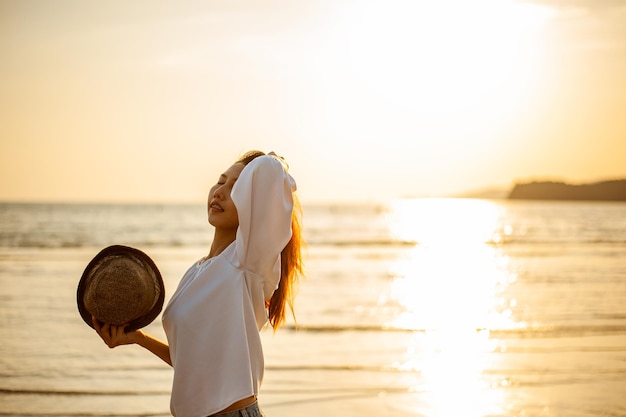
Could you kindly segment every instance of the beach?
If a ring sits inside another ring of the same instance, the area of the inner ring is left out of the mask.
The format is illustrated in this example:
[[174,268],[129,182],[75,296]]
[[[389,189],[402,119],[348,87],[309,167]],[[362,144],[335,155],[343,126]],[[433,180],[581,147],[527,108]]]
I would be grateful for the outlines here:
[[[306,278],[301,281],[296,302],[296,318],[274,334],[270,328],[262,331],[266,370],[259,402],[268,417],[325,415],[358,416],[516,416],[626,416],[626,203],[557,202],[455,199],[408,199],[385,203],[304,205],[304,234],[307,241]],[[81,319],[76,308],[76,286],[86,264],[103,246],[125,244],[141,248],[157,262],[166,283],[166,302],[189,265],[206,254],[212,237],[203,205],[9,204],[0,204],[0,416],[168,416],[172,369],[135,345],[109,349]],[[160,317],[145,330],[164,339]]]

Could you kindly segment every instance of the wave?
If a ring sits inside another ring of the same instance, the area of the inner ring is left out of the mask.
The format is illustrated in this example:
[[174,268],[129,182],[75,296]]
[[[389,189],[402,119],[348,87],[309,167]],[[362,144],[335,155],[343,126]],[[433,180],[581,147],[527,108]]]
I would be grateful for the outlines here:
[[595,238],[591,238],[585,239],[581,238],[571,239],[550,239],[528,238],[509,238],[498,241],[492,240],[484,242],[485,244],[498,247],[512,245],[589,245],[616,245],[614,246],[626,245],[626,239],[614,238],[616,239],[606,238],[601,239]]
[[[105,246],[118,239],[134,246],[182,247],[210,243],[211,235],[207,228],[203,204],[16,204],[0,202],[0,248],[72,248]],[[622,224],[626,206],[591,206],[567,205],[550,208],[517,203],[507,208],[494,227],[493,236],[480,234],[479,239],[488,239],[481,243],[493,245],[594,244],[626,245],[626,238]],[[363,247],[403,247],[421,244],[423,235],[409,219],[404,226],[415,233],[395,234],[389,207],[368,204],[340,205],[312,206],[304,224],[305,238],[310,246]],[[467,216],[464,206],[454,206],[452,211],[443,210],[438,221],[431,226],[438,227],[441,235],[447,234],[451,242],[468,231],[462,226],[475,220]],[[420,211],[416,208],[414,215],[420,217]]]
[[2,388],[0,388],[0,394],[10,394],[33,395],[52,395],[75,396],[149,396],[170,395],[170,391],[119,391],[115,390],[103,391],[93,391],[89,390],[85,391],[73,390],[59,390],[37,389]]
[[365,239],[361,240],[357,239],[352,240],[330,239],[322,239],[318,240],[307,240],[307,244],[310,246],[324,246],[347,247],[411,247],[420,244],[416,241],[408,240],[382,239]]
[[[535,368],[528,368],[484,369],[480,372],[484,377],[501,381],[504,377],[512,386],[521,387],[533,387],[567,385],[587,383],[596,381],[600,378],[622,381],[626,373],[626,368],[604,368],[588,370],[577,370],[539,367]],[[313,394],[324,394],[333,393],[342,395],[349,394],[363,394],[372,393],[399,394],[414,393],[429,389],[427,385],[413,385],[409,386],[391,384],[378,386],[351,386],[326,388],[322,387],[311,387],[297,388],[289,387],[267,388],[262,391],[268,394],[308,395]],[[305,372],[317,371],[360,372],[375,372],[422,375],[422,370],[413,368],[400,368],[395,366],[331,365],[295,365],[293,366],[266,366],[266,370],[274,372],[286,371]],[[60,396],[105,396],[109,397],[132,396],[169,396],[171,391],[89,391],[33,389],[14,389],[0,388],[0,395],[37,395]],[[30,413],[19,414],[11,413],[4,413],[0,411],[0,416],[66,416],[114,416],[109,414],[84,413],[70,414],[57,414],[45,412],[36,414]],[[153,416],[170,415],[166,413],[139,414],[139,416]],[[127,414],[115,414],[115,416],[124,416]]]
[[[488,332],[490,336],[497,337],[540,338],[559,337],[588,336],[626,334],[626,324],[618,324],[614,325],[563,325],[557,326],[549,325],[507,329],[498,329],[478,328],[474,329],[477,333],[484,332]],[[353,324],[355,325],[286,325],[284,329],[295,332],[320,333],[355,332],[407,333],[427,333],[436,332],[438,329],[412,328],[408,328],[389,326],[377,324],[364,325]]]
[[163,238],[151,240],[141,239],[104,239],[100,240],[96,239],[75,239],[70,235],[62,237],[25,237],[19,238],[12,236],[9,238],[3,237],[0,233],[0,248],[45,249],[70,249],[93,248],[104,247],[109,245],[113,242],[119,242],[123,240],[123,243],[129,245],[137,247],[156,248],[172,248],[191,247],[206,246],[210,244],[210,240],[206,239],[202,240],[189,240],[185,241],[175,238],[169,239]]
[[[60,249],[73,249],[97,247],[109,245],[112,239],[95,239],[75,237],[70,234],[63,236],[4,236],[0,232],[0,247],[5,248]],[[321,247],[327,246],[338,247],[410,247],[415,246],[419,243],[415,241],[388,239],[336,239],[307,240],[307,245]],[[125,244],[138,247],[157,247],[174,248],[208,246],[211,240],[207,238],[170,238],[162,236],[154,239],[136,238],[127,238],[123,240]]]
[[[113,241],[119,241],[120,239],[109,238],[103,239],[95,239],[75,237],[70,234],[62,236],[4,236],[0,232],[0,248],[45,249],[76,249],[108,246]],[[593,246],[608,245],[616,247],[626,246],[626,239],[612,239],[608,238],[600,239],[574,239],[568,240],[558,239],[515,238],[502,240],[490,240],[478,243],[497,248],[516,246],[520,247],[527,246],[569,246],[574,245]],[[366,237],[362,239],[337,239],[333,238],[307,239],[308,247],[367,248],[410,248],[424,244],[416,240],[382,239],[372,239]],[[205,237],[188,239],[188,238],[173,237],[169,238],[163,236],[153,239],[148,239],[142,238],[125,238],[123,243],[132,246],[150,248],[178,248],[208,246],[211,240]]]
[[0,416],[19,417],[171,417],[170,412],[156,413],[139,413],[134,412],[127,414],[122,414],[118,413],[112,414],[90,413],[89,414],[83,413],[72,413],[64,412],[58,413],[44,412],[35,414],[33,413],[20,413],[10,412],[8,413],[0,411]]

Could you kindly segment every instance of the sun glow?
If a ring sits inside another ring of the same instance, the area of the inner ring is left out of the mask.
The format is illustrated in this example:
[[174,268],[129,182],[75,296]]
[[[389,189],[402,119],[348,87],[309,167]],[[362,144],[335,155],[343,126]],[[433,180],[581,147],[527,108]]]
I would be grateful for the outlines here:
[[[540,67],[538,63],[542,28],[550,16],[546,10],[530,4],[509,0],[481,0],[469,2],[464,0],[424,1],[408,1],[388,2],[358,2],[356,7],[347,8],[340,25],[342,32],[333,34],[333,39],[338,40],[331,47],[336,48],[339,67],[346,74],[339,81],[349,80],[354,87],[366,87],[387,106],[391,106],[396,110],[403,108],[418,117],[455,117],[455,125],[463,125],[489,110],[493,111],[505,105],[514,105],[528,92],[528,88],[536,79]],[[452,127],[439,125],[439,129]]]
[[468,245],[477,246],[482,249],[482,244],[496,242],[500,239],[498,221],[501,214],[497,205],[486,200],[458,199],[404,199],[393,202],[389,223],[392,234],[403,240],[417,242],[423,246],[430,247],[443,245],[449,246],[463,246],[466,250]]
[[[429,404],[430,416],[466,415],[479,417],[499,413],[503,404],[505,381],[495,381],[482,373],[490,366],[489,361],[493,352],[500,348],[498,342],[490,336],[490,330],[515,328],[519,326],[511,317],[516,301],[505,297],[507,287],[517,279],[497,246],[498,236],[506,232],[506,226],[501,221],[501,206],[488,201],[456,199],[418,199],[398,201],[390,211],[390,223],[393,234],[404,240],[414,241],[418,244],[391,268],[393,278],[389,296],[404,308],[390,326],[417,330],[413,346],[408,346],[404,360],[396,364],[399,369],[419,372],[421,376],[414,390]],[[418,357],[413,352],[422,352]]]

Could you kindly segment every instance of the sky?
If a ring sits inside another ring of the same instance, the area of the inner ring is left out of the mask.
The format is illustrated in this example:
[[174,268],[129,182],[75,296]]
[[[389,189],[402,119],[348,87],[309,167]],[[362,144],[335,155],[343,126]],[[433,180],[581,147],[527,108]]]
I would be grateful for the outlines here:
[[509,189],[517,182],[549,179],[578,183],[626,177],[626,0],[377,0],[159,1],[3,0],[0,4],[0,201],[93,202],[201,202],[218,176],[246,150],[257,149],[284,155],[297,182],[301,201],[382,201],[400,197],[447,197],[485,188]]

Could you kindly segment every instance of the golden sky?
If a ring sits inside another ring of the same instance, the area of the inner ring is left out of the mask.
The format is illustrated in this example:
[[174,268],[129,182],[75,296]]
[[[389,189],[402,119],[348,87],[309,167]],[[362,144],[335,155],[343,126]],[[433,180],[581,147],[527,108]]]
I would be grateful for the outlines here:
[[66,1],[3,0],[0,4],[0,200],[61,201],[202,201],[217,176],[248,148],[284,154],[299,185],[302,200],[383,200],[401,196],[442,196],[493,186],[510,188],[516,180],[551,179],[581,182],[626,177],[626,2],[605,0],[454,0],[178,1]]

